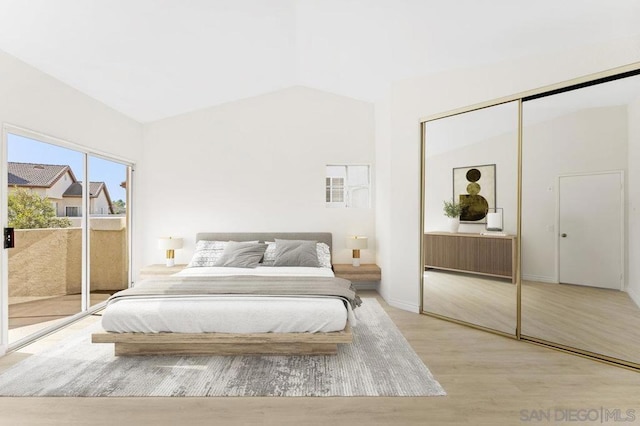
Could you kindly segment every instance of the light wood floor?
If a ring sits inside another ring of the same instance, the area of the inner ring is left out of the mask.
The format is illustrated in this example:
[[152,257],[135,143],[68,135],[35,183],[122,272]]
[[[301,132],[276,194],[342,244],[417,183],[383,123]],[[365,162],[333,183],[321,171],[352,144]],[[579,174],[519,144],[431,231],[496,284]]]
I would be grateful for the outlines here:
[[511,280],[445,271],[427,270],[424,276],[423,307],[425,311],[483,326],[492,329],[515,335],[516,331],[517,299],[516,286]]
[[[640,363],[640,309],[625,292],[583,286],[523,281],[522,286],[522,334],[613,357]],[[516,287],[508,281],[466,274],[430,270],[425,273],[424,310],[471,323],[514,334],[516,322]]]
[[[73,294],[71,295],[66,295],[42,298],[9,298],[9,343],[14,342],[22,338],[41,330],[81,311],[81,294]],[[90,302],[91,306],[95,305],[104,301],[115,291],[110,292],[92,292],[90,295]]]
[[[388,306],[378,298],[413,347],[447,391],[448,396],[427,398],[375,397],[343,398],[242,398],[238,397],[220,398],[0,398],[0,424],[5,425],[306,425],[510,425],[529,424],[521,422],[522,410],[584,409],[594,407],[633,409],[640,420],[640,373],[634,372],[458,325],[426,316],[409,313]],[[16,353],[0,359],[0,369],[25,357],[28,353]],[[93,318],[49,338],[55,340],[95,319]],[[45,349],[47,342],[40,341],[38,347]],[[367,297],[376,293],[362,292]]]
[[524,281],[522,291],[522,334],[540,338],[566,345],[631,361],[640,364],[640,309],[626,293],[621,291],[573,285],[564,285]]

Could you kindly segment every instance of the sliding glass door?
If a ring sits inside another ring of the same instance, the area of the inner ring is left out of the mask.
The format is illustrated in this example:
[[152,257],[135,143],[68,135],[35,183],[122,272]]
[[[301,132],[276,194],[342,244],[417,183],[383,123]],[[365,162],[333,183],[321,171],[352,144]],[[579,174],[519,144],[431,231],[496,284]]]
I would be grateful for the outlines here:
[[89,239],[90,243],[89,254],[90,277],[89,281],[90,307],[103,302],[113,293],[128,287],[129,279],[127,209],[128,167],[120,163],[90,155],[88,156],[89,176]]
[[2,313],[1,330],[3,347],[17,347],[70,321],[96,307],[115,292],[128,287],[130,280],[129,192],[131,187],[131,165],[88,152],[71,144],[19,129],[5,128],[4,135],[5,153],[2,164],[6,174],[6,187],[2,188],[3,198],[3,222],[5,226],[5,251],[3,261],[1,309]]
[[58,323],[62,320],[82,311],[82,201],[83,153],[10,133],[7,138],[7,203],[8,227],[14,230],[14,247],[8,250],[8,343],[11,344]]

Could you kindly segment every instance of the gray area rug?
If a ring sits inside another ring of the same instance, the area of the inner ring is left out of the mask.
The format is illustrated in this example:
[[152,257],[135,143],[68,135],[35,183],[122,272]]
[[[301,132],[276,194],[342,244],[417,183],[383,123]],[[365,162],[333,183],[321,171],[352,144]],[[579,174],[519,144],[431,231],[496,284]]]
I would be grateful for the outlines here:
[[101,328],[98,322],[61,342],[50,350],[32,356],[22,361],[0,375],[0,396],[81,396],[86,397],[163,396],[434,396],[446,394],[385,312],[375,298],[365,298],[362,306],[356,310],[358,324],[353,329],[354,342],[349,345],[339,345],[338,355],[332,356],[175,356],[114,357],[112,344],[91,344],[89,334]]

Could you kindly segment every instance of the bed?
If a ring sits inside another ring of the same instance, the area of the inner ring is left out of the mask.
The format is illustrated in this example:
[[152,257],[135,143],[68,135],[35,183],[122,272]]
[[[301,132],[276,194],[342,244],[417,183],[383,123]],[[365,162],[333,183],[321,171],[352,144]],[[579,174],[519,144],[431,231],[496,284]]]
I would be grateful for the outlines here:
[[[360,302],[350,282],[335,277],[325,256],[330,256],[332,237],[330,233],[200,233],[195,237],[198,242],[196,252],[188,268],[173,276],[141,281],[132,288],[113,294],[103,312],[102,324],[105,331],[91,335],[93,343],[114,343],[116,355],[190,354],[195,355],[278,354],[298,354],[321,355],[337,353],[337,344],[349,344],[352,340],[351,327],[355,325],[353,310]],[[223,246],[227,253],[230,240],[237,246],[248,247],[267,246],[263,254],[249,253],[250,257],[260,255],[260,261],[256,267],[213,266],[208,256],[219,256],[218,250]],[[275,258],[292,242],[307,241],[302,245],[317,244],[318,266],[312,266],[295,264],[301,260],[296,258],[291,265],[283,266],[277,262],[284,259],[285,255]],[[200,256],[197,248],[201,247],[219,247]]]

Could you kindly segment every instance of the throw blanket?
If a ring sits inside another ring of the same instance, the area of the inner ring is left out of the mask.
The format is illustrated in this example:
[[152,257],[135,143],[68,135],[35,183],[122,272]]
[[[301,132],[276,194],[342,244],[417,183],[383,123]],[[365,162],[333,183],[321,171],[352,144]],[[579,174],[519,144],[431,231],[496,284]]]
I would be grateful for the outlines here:
[[329,296],[342,298],[348,302],[353,309],[361,305],[361,301],[350,281],[341,278],[329,277],[293,277],[271,276],[264,277],[252,276],[216,276],[210,277],[188,276],[169,276],[144,280],[135,285],[135,287],[117,292],[109,298],[108,303],[127,297],[154,296],[171,296],[225,294],[238,294],[292,296]]

